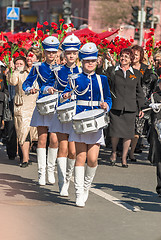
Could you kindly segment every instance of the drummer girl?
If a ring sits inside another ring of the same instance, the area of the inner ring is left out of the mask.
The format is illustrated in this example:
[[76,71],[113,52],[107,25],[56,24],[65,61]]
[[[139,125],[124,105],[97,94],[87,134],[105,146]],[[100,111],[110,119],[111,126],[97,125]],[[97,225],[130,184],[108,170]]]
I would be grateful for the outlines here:
[[[81,49],[79,53],[79,57],[82,62],[83,72],[79,75],[77,79],[73,80],[74,84],[73,85],[77,86],[75,91],[77,103],[76,108],[76,113],[80,113],[84,111],[88,111],[94,109],[102,108],[106,111],[109,111],[112,105],[111,95],[110,92],[107,77],[102,75],[98,76],[95,71],[97,64],[97,59],[98,51],[96,45],[93,43],[86,43]],[[76,204],[76,206],[83,207],[85,206],[85,203],[88,197],[89,190],[95,174],[97,167],[97,160],[99,152],[100,145],[104,145],[104,141],[103,130],[98,130],[97,132],[81,134],[75,133],[73,129],[69,137],[69,142],[74,141],[76,145],[76,153],[75,176]],[[70,91],[71,89],[70,85],[68,84],[64,91],[63,95],[62,93],[63,98],[67,99],[71,97]],[[87,157],[87,163],[86,172],[84,169],[86,159]],[[90,118],[90,112],[89,115]]]
[[[59,45],[59,42],[57,38],[53,36],[49,36],[43,40],[42,45],[44,49],[45,61],[44,63],[39,62],[34,64],[27,78],[23,84],[23,89],[26,93],[31,94],[35,94],[38,90],[34,86],[34,82],[37,81],[40,89],[50,77],[51,71],[50,67],[55,63],[55,61]],[[38,163],[38,181],[39,185],[46,185],[46,145],[47,141],[48,129],[51,124],[53,114],[41,115],[38,111],[36,106],[31,120],[31,126],[37,127],[38,133],[37,159]],[[57,137],[55,133],[50,133],[50,141],[48,149],[47,162],[48,183],[54,184],[55,182],[54,171],[58,148],[58,144]],[[39,94],[38,99],[45,97],[40,91]]]
[[[74,168],[76,155],[75,152],[75,143],[72,141],[68,143],[68,138],[70,134],[72,127],[72,123],[61,123],[58,119],[56,114],[53,118],[53,122],[48,132],[56,132],[58,138],[59,144],[58,155],[57,159],[58,179],[59,190],[61,196],[68,196],[68,190],[70,181],[72,174]],[[60,69],[56,69],[54,71],[53,82],[51,78],[46,84],[45,83],[46,87],[43,86],[41,89],[45,94],[46,90],[48,93],[53,94],[55,90],[55,88],[63,91],[67,85],[69,75],[73,74],[77,74],[83,71],[76,66],[76,61],[78,58],[78,51],[80,47],[80,39],[73,34],[66,37],[62,44],[62,48],[64,51],[66,60],[66,64],[64,66],[60,66]],[[60,106],[60,101],[59,104]]]

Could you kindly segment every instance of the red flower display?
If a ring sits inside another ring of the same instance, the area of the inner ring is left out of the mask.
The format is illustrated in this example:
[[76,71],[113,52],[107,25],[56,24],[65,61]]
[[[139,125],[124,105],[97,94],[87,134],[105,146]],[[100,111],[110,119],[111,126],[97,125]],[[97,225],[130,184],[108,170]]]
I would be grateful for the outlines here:
[[33,57],[34,55],[34,54],[30,52],[28,55],[28,57]]
[[43,24],[46,26],[50,25],[49,24],[46,20]]
[[13,54],[13,58],[15,58],[19,57],[19,53],[17,52],[16,52]]
[[35,28],[31,28],[30,32],[33,33],[35,32]]
[[64,19],[60,19],[59,22],[61,24],[65,23],[64,22]]
[[59,35],[63,32],[61,30],[57,30],[58,35]]
[[72,28],[74,28],[74,27],[73,23],[71,23],[68,25]]
[[64,24],[63,27],[64,30],[67,30],[69,28],[68,25]]
[[38,21],[37,23],[37,28],[40,29],[38,28],[43,28],[43,24],[42,26]]

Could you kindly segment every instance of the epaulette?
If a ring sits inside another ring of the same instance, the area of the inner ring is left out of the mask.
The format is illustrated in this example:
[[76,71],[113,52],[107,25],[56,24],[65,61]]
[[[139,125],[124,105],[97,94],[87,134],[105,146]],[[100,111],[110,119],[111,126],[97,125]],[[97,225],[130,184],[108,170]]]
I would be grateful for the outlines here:
[[69,74],[68,77],[69,80],[73,80],[77,79],[80,74],[81,73],[76,73],[72,74]]
[[34,67],[38,67],[42,65],[42,62],[35,62],[31,65]]
[[51,71],[60,71],[62,67],[61,65],[51,65],[50,67]]

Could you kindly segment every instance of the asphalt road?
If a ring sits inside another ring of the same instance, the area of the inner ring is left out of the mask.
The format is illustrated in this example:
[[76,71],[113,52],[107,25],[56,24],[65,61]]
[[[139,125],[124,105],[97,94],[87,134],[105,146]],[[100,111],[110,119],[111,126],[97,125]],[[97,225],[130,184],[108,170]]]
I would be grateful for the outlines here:
[[34,161],[32,165],[24,169],[18,166],[18,158],[15,160],[8,160],[5,150],[5,146],[0,145],[0,240],[81,240],[153,240],[161,240],[161,198],[158,197],[155,191],[156,183],[156,170],[147,159],[147,148],[142,155],[137,155],[138,162],[133,164],[129,162],[129,169],[122,169],[120,161],[118,157],[117,165],[113,167],[109,166],[109,157],[110,153],[109,149],[100,149],[99,165],[88,200],[84,209],[75,206],[74,184],[71,181],[70,188],[70,194],[68,198],[59,197],[57,181],[54,186],[48,185],[40,188],[37,184],[37,169],[36,156],[31,154],[31,159]]

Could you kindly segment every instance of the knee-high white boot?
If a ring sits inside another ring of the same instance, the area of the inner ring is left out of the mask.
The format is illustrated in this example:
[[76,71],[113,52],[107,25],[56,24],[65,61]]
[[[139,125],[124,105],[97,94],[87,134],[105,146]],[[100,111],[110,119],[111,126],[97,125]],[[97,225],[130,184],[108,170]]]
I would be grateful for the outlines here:
[[63,186],[66,181],[66,172],[67,162],[67,158],[65,157],[61,157],[57,158],[57,163],[58,179],[59,191],[61,196],[68,196],[68,192],[66,192],[63,188]]
[[46,183],[46,148],[37,148],[37,154],[38,170],[38,181],[39,185],[45,185]]
[[75,182],[76,198],[76,206],[80,207],[84,207],[85,206],[84,197],[84,166],[75,166],[75,180],[74,184]]
[[48,147],[47,163],[47,168],[48,178],[48,182],[52,184],[56,183],[55,182],[55,178],[54,174],[55,164],[57,156],[58,148],[52,148]]
[[75,159],[71,159],[67,158],[67,165],[66,176],[66,180],[64,184],[63,185],[63,189],[62,190],[67,193],[68,193],[69,186],[71,178],[72,178],[72,174],[74,169],[75,161]]
[[95,167],[90,167],[87,165],[85,173],[84,186],[84,201],[86,202],[88,198],[89,192],[89,190],[91,186],[93,180],[96,172],[97,166]]

